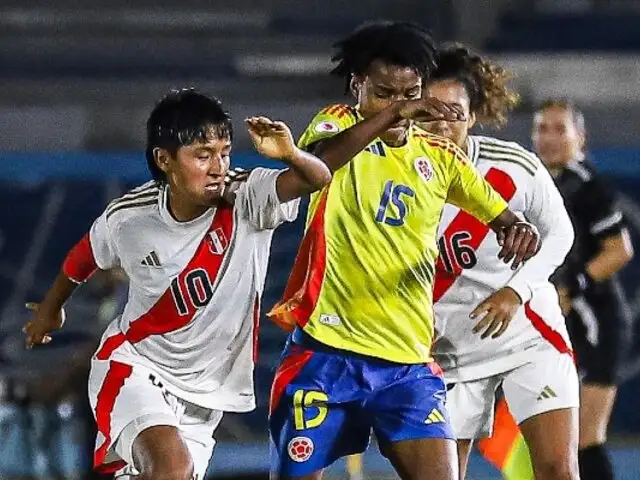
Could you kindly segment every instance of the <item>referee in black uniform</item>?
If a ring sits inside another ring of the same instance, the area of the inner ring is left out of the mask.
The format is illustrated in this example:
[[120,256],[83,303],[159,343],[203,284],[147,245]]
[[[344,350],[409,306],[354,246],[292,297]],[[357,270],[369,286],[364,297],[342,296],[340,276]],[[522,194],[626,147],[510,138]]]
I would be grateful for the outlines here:
[[581,112],[569,102],[548,100],[535,112],[532,137],[535,150],[552,174],[563,197],[577,236],[574,245],[565,263],[554,276],[582,378],[580,420],[579,459],[581,480],[614,480],[613,469],[605,448],[607,427],[616,394],[619,370],[630,344],[631,330],[631,317],[617,274],[633,257],[633,250],[623,216],[618,207],[615,193],[584,158],[585,134],[584,118]]

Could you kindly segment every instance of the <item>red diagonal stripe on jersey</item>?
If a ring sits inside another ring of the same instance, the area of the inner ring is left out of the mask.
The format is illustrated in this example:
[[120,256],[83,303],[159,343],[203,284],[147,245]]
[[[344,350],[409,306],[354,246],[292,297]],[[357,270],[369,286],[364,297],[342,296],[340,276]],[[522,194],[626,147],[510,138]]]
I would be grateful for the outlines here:
[[326,243],[324,227],[324,219],[328,194],[328,187],[321,194],[317,208],[301,243],[281,301],[272,308],[268,315],[274,322],[287,331],[292,331],[296,324],[302,326],[306,325],[317,303],[322,285],[326,267]]
[[[477,249],[490,231],[490,227],[484,224],[468,213],[461,210],[453,219],[444,231],[443,236],[445,240],[445,244],[448,249],[451,242],[451,237],[458,232],[468,232],[470,237],[464,244],[473,249]],[[434,292],[433,296],[434,302],[439,301],[442,297],[450,288],[462,272],[462,268],[456,264],[452,265],[454,270],[453,272],[447,271],[440,256],[436,263],[436,276],[434,284]],[[508,203],[516,192],[516,187],[512,179],[507,173],[495,168],[490,168],[485,177],[486,180]]]
[[525,305],[525,314],[535,328],[541,335],[548,342],[561,353],[570,355],[572,357],[574,356],[573,351],[569,346],[561,334],[545,322],[543,318],[532,309],[528,301]]
[[104,461],[114,439],[111,438],[111,417],[116,400],[119,393],[126,381],[132,375],[132,366],[115,361],[111,361],[109,365],[109,369],[104,379],[100,390],[97,396],[95,411],[96,422],[97,428],[104,438],[103,442],[96,450],[94,454],[94,466],[105,473],[112,472],[123,466],[121,463],[104,465]]
[[270,397],[269,414],[273,412],[277,406],[286,388],[291,382],[301,371],[313,355],[312,351],[299,349],[301,347],[294,346],[294,351],[283,360],[275,374]]
[[[152,307],[144,314],[131,322],[127,331],[108,338],[95,356],[102,361],[108,359],[112,352],[126,341],[137,343],[152,335],[164,334],[178,329],[188,324],[199,310],[188,299],[185,292],[184,297],[183,307],[187,307],[187,312],[180,313],[173,296],[171,288],[167,288]],[[215,231],[219,237],[221,231],[226,239],[231,239],[234,226],[233,208],[219,208],[215,215],[209,230],[201,241],[194,255],[178,276],[177,284],[182,291],[186,292],[185,277],[196,268],[206,270],[212,285],[215,285],[223,262],[230,249],[229,247],[224,254],[219,254],[219,246],[214,243],[211,233]]]

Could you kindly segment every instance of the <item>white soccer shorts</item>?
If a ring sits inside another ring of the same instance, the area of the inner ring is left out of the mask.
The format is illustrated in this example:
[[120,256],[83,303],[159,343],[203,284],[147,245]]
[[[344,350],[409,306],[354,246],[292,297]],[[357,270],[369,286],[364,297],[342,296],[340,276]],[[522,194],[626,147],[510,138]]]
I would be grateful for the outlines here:
[[473,439],[489,437],[493,430],[496,390],[501,384],[510,412],[518,424],[536,415],[555,410],[579,407],[579,380],[574,361],[572,357],[549,348],[545,356],[495,376],[449,385],[447,395],[447,405],[454,434],[459,439]]
[[121,362],[93,360],[89,382],[89,398],[98,428],[94,458],[94,468],[104,473],[116,472],[116,478],[126,478],[137,473],[133,467],[132,447],[137,436],[143,431],[153,426],[168,425],[177,427],[193,459],[195,479],[203,479],[215,445],[213,435],[223,416],[223,412],[204,408],[185,401],[166,391],[150,370],[141,366],[132,366]]

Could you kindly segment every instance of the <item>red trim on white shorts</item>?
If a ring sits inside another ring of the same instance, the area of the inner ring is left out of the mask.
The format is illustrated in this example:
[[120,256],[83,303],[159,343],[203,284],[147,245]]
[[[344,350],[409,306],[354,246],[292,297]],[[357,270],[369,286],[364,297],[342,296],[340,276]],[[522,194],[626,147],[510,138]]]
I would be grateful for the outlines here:
[[525,310],[525,315],[531,322],[533,326],[541,335],[547,341],[557,350],[561,353],[570,355],[573,359],[574,353],[572,349],[561,334],[544,321],[544,319],[532,309],[529,302],[524,304]]
[[103,443],[98,447],[97,445],[94,454],[94,468],[102,473],[113,473],[126,465],[125,461],[118,461],[104,464],[108,452],[112,445],[113,440],[111,437],[111,424],[113,409],[117,398],[121,390],[127,379],[131,376],[133,368],[129,365],[112,360],[97,397],[97,401],[94,414],[95,413],[98,432],[104,437]]

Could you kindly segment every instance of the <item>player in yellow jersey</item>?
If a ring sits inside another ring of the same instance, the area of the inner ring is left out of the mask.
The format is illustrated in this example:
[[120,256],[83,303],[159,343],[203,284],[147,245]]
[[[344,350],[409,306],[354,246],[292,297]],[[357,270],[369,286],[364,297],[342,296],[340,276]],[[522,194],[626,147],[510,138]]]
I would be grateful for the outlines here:
[[430,353],[433,338],[432,285],[437,248],[436,231],[445,201],[465,209],[498,233],[503,248],[499,256],[516,266],[535,252],[538,239],[534,226],[519,221],[501,197],[488,185],[452,142],[414,129],[413,120],[463,119],[461,111],[433,99],[420,99],[423,86],[434,67],[435,45],[427,32],[414,24],[385,22],[366,25],[338,44],[334,73],[346,79],[348,91],[357,99],[357,106],[335,105],[324,109],[314,118],[298,144],[318,155],[334,173],[332,184],[311,198],[305,235],[282,301],[270,313],[283,326],[294,327],[274,381],[271,400],[270,429],[272,443],[272,470],[276,479],[320,479],[323,469],[342,456],[365,451],[373,428],[383,453],[403,479],[457,480],[456,450],[445,406],[446,388]]

